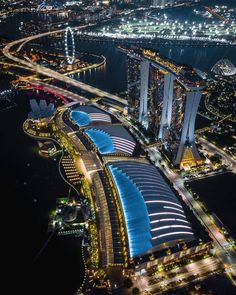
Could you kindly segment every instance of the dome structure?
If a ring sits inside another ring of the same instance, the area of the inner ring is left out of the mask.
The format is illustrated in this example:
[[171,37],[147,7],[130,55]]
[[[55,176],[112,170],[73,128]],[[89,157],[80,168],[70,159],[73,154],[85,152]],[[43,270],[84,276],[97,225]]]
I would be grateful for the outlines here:
[[211,71],[215,74],[225,76],[230,76],[236,74],[236,68],[232,62],[230,60],[226,59],[221,59],[212,67]]
[[43,0],[38,6],[38,10],[46,10],[55,9],[59,9],[63,8],[63,3],[59,0]]

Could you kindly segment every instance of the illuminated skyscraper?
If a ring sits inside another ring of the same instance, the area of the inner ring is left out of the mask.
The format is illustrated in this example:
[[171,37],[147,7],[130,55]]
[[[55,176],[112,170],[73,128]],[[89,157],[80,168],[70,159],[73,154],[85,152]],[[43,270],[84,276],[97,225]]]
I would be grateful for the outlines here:
[[129,113],[132,117],[134,121],[138,121],[139,111],[139,105],[140,87],[140,83],[141,79],[140,74],[140,62],[141,60],[137,58],[138,59],[128,56],[127,57],[127,87],[128,107],[128,111]]
[[183,165],[185,161],[186,163],[187,164],[193,160],[200,161],[201,159],[198,153],[195,142],[195,134],[194,136],[195,123],[198,107],[201,99],[202,93],[201,89],[191,89],[187,92],[185,102],[185,109],[183,125],[182,130],[180,142],[176,158],[174,164],[179,165],[182,163]]
[[148,105],[148,129],[152,131],[153,135],[157,135],[159,131],[161,120],[162,109],[164,90],[164,72],[155,67],[151,66],[150,67],[150,74],[149,89],[149,93],[148,98],[149,96]]
[[141,62],[140,69],[140,73],[141,81],[140,86],[139,113],[139,122],[144,126],[147,128],[148,127],[147,123],[147,112],[148,96],[149,76],[149,65],[150,65],[149,61],[145,60],[142,60]]
[[135,121],[139,121],[145,128],[154,133],[157,138],[162,142],[164,149],[174,165],[179,166],[192,166],[200,163],[200,158],[195,143],[194,130],[197,111],[205,84],[201,77],[197,75],[193,68],[186,65],[179,65],[170,60],[160,56],[159,53],[139,48],[134,50],[127,50],[128,58],[128,90],[129,112]]
[[170,73],[166,72],[164,76],[164,87],[163,102],[161,119],[161,123],[158,136],[160,139],[165,138],[165,135],[166,129],[170,128],[171,120],[172,107],[173,97],[173,90],[174,90],[173,86],[174,76]]

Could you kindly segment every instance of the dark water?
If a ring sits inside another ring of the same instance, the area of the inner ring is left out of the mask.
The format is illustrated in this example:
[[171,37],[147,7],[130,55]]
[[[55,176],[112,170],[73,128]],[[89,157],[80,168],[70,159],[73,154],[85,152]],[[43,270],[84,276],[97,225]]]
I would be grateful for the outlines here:
[[[5,211],[7,216],[6,223],[11,242],[8,245],[9,255],[8,265],[11,269],[11,276],[15,283],[10,287],[13,289],[24,291],[24,294],[59,294],[71,295],[77,289],[81,282],[83,274],[83,267],[80,253],[81,249],[80,240],[71,238],[61,238],[53,237],[48,245],[39,257],[37,261],[33,263],[34,258],[48,237],[47,229],[49,212],[55,207],[56,198],[67,196],[68,188],[64,183],[59,174],[58,169],[58,163],[52,160],[41,158],[38,154],[37,146],[36,142],[25,135],[22,129],[22,124],[26,117],[29,110],[29,98],[26,94],[22,93],[15,97],[15,102],[19,105],[15,108],[1,112],[0,117],[0,133],[1,143],[0,147],[1,161],[1,196],[4,201]],[[62,275],[63,279],[59,279]]]
[[199,129],[203,128],[207,126],[210,126],[208,125],[212,122],[210,120],[198,114],[197,114],[195,126],[196,131],[198,129]]
[[[91,72],[81,73],[78,75],[74,75],[73,78],[83,81],[94,86],[113,93],[118,93],[126,91],[127,87],[126,76],[126,58],[124,54],[117,50],[116,45],[110,42],[105,43],[91,42],[78,42],[77,40],[76,45],[77,51],[84,51],[99,54],[103,54],[107,60],[106,68],[102,69],[92,70]],[[187,47],[183,48],[177,47],[165,47],[156,45],[154,48],[160,51],[164,55],[180,63],[187,63],[205,72],[210,73],[212,67],[217,61],[223,58],[228,58],[236,65],[236,55],[235,53],[236,47],[211,47],[207,48],[199,47]]]
[[199,195],[201,200],[205,203],[207,208],[212,212],[215,212],[222,222],[236,235],[236,223],[235,212],[236,204],[235,191],[235,187],[236,175],[231,173],[220,175],[192,182],[189,183],[189,186]]
[[52,23],[57,21],[61,21],[62,19],[61,17],[57,17],[57,15],[49,15],[45,16],[45,14],[32,12],[33,13],[26,12],[22,12],[24,13],[15,13],[10,15],[7,19],[2,21],[2,23],[0,23],[0,36],[5,38],[8,39],[19,39],[21,36],[21,32],[19,28],[23,22],[24,23],[28,22],[32,20],[35,22],[43,22],[47,21],[48,23]]
[[101,44],[93,42],[77,42],[77,51],[84,51],[94,53],[105,56],[107,62],[105,68],[94,70],[90,72],[82,73],[78,76],[74,77],[87,83],[108,91],[112,93],[118,93],[126,90],[127,83],[126,80],[126,57],[122,53],[118,51],[116,47],[113,43]]

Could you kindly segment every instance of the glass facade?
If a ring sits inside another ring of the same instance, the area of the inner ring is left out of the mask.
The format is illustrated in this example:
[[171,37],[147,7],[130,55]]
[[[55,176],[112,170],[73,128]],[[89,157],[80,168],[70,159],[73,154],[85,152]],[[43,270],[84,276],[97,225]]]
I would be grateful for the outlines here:
[[138,120],[139,112],[139,108],[140,88],[140,81],[141,83],[140,76],[140,60],[127,56],[127,85],[128,105],[128,110],[129,114],[133,117],[134,120]]
[[163,103],[164,89],[164,76],[163,72],[152,66],[151,65],[150,70],[149,88],[148,115],[148,122],[149,130],[157,137],[159,130],[161,122],[162,107]]
[[164,147],[167,154],[169,158],[173,161],[174,161],[177,154],[178,148],[180,143],[184,117],[186,101],[186,90],[179,84],[177,80],[175,80],[174,83],[173,99],[172,106],[171,120],[170,127],[167,132],[165,138],[163,138],[164,143],[165,141]]

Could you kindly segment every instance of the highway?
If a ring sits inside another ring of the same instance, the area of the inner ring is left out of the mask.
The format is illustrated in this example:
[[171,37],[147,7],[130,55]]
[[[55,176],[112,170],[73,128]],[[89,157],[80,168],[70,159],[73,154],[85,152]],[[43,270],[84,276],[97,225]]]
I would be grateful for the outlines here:
[[[61,33],[65,31],[65,29],[62,29],[54,31],[46,32],[20,39],[9,43],[4,47],[2,51],[5,56],[9,59],[23,66],[27,69],[39,74],[52,78],[88,92],[100,97],[106,97],[117,102],[125,104],[127,103],[125,100],[117,96],[82,82],[78,81],[66,76],[46,67],[37,64],[31,61],[27,61],[19,58],[13,55],[11,51],[14,46],[19,45],[18,49],[24,45],[29,42],[52,34],[56,34]],[[90,25],[83,25],[85,26],[75,27],[76,30],[89,26]]]
[[36,81],[27,81],[27,83],[31,84],[35,89],[42,90],[45,92],[51,93],[56,95],[58,96],[62,96],[65,98],[67,98],[75,102],[79,102],[85,104],[90,102],[89,100],[79,95],[72,92],[58,87],[53,85],[42,82]]

